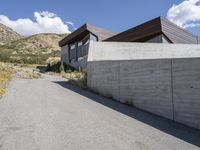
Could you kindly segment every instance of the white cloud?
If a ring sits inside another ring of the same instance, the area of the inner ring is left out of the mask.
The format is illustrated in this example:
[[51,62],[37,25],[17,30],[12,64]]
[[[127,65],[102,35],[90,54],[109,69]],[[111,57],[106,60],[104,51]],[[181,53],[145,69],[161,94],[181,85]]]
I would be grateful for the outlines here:
[[73,28],[73,30],[76,30],[77,29],[74,24],[73,22],[67,21],[69,22],[65,22]]
[[72,26],[74,26],[74,23],[69,21],[67,22],[66,23]]
[[169,10],[167,14],[167,18],[171,21],[183,28],[196,27],[200,27],[200,0],[184,0],[183,2],[177,5],[174,4]]
[[7,16],[1,15],[0,16],[0,23],[1,23],[10,27],[17,32],[22,35],[27,36],[40,33],[70,33],[68,25],[63,22],[62,19],[55,14],[47,11],[42,11],[44,12],[34,12],[34,15],[35,21],[30,20],[32,19],[26,18],[14,20],[9,19]]

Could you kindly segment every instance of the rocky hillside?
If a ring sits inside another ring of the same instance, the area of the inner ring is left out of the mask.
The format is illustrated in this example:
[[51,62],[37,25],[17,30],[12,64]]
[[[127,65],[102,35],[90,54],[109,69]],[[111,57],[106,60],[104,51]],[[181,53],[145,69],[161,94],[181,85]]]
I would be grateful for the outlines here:
[[13,41],[17,40],[21,38],[21,36],[10,28],[2,24],[0,24],[0,45],[3,45]]
[[23,38],[18,34],[8,27],[1,25],[0,28],[0,57],[0,61],[7,62],[18,63],[39,64],[45,64],[46,60],[50,57],[60,57],[60,50],[61,50],[58,44],[59,41],[64,38],[68,34],[55,34],[51,33],[45,34],[39,34],[24,38]]
[[8,44],[7,45],[8,48],[15,50],[13,53],[16,54],[28,54],[35,55],[48,54],[52,53],[56,51],[60,51],[60,46],[59,48],[58,42],[66,36],[66,34],[52,34],[48,33],[50,34],[39,34],[17,40]]

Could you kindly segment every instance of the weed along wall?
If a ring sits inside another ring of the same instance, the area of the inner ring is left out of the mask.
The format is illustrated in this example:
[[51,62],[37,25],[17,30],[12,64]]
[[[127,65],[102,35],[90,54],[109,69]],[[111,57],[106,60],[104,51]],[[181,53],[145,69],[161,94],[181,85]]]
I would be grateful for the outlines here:
[[91,43],[89,48],[88,61],[88,86],[103,95],[114,99],[123,103],[128,103],[133,105],[136,107],[144,110],[164,117],[184,124],[196,128],[200,129],[200,45],[172,44],[135,43],[121,43],[99,42],[97,43]]

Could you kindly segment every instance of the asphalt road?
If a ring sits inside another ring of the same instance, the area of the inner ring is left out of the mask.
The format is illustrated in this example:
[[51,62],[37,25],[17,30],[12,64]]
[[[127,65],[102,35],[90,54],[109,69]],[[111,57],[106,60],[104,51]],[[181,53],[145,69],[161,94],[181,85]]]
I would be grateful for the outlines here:
[[96,95],[79,89],[75,87],[68,85],[62,78],[46,76],[42,79],[35,80],[17,79],[13,80],[9,86],[7,95],[0,102],[0,150],[181,150],[200,149],[200,132],[196,130],[153,115],[134,108]]

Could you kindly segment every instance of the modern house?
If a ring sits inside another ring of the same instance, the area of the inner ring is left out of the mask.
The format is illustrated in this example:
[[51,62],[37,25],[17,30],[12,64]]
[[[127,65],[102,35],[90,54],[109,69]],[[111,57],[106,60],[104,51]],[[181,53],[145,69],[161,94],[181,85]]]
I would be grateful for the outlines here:
[[61,59],[62,63],[66,63],[66,64],[78,69],[81,68],[85,68],[86,64],[86,58],[87,56],[89,43],[92,41],[102,41],[116,34],[116,33],[88,24],[84,24],[84,25],[63,39],[59,42],[59,46],[61,47]]
[[62,63],[66,63],[66,64],[78,69],[81,68],[85,68],[87,63],[88,46],[91,41],[117,42],[134,42],[157,43],[173,43],[192,44],[196,44],[200,43],[199,37],[194,35],[191,33],[179,27],[166,19],[162,18],[163,17],[159,17],[154,19],[147,22],[125,31],[117,34],[113,32],[88,24],[82,26],[59,42],[61,49],[61,59]]
[[59,43],[62,48],[62,62],[79,69],[87,67],[87,86],[102,95],[113,99],[120,102],[129,104],[135,107],[189,126],[200,129],[200,79],[200,44],[200,40],[198,36],[196,36],[165,19],[159,17],[152,20],[123,32],[118,34],[86,24],[65,38]]

